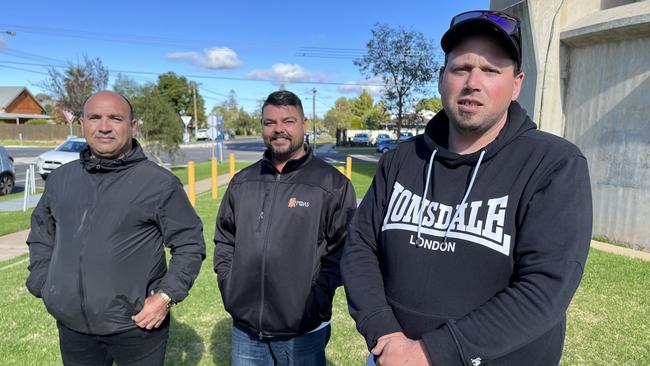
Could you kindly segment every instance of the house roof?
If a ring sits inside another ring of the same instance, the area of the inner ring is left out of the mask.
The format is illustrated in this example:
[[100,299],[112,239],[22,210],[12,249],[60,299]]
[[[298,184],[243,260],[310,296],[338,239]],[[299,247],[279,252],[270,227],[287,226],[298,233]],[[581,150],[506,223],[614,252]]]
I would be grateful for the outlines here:
[[0,110],[4,110],[24,91],[26,91],[39,105],[43,110],[45,110],[44,106],[32,95],[26,87],[6,86],[0,86]]

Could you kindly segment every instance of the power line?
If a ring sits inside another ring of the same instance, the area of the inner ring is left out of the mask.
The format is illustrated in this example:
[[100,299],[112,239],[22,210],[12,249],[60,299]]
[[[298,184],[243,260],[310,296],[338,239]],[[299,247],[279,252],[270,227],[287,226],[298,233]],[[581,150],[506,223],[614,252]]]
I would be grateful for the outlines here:
[[[305,84],[349,86],[384,86],[384,84],[370,83],[331,82],[320,81],[298,80],[287,81],[272,79],[254,79],[239,77],[231,77],[207,75],[195,74],[178,74],[181,76],[185,76],[186,78],[207,79],[237,81],[260,82],[283,82],[289,84]],[[140,75],[158,75],[163,74],[158,72],[131,70],[109,69],[109,72],[118,73]],[[34,63],[18,62],[4,61],[0,60],[0,63],[47,67],[60,68],[64,68],[68,66],[50,64]]]

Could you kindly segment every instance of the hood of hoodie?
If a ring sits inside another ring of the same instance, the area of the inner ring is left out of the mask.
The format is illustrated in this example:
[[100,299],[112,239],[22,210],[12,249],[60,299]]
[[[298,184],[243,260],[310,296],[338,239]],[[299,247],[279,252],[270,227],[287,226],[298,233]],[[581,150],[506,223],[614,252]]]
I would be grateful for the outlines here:
[[[508,117],[504,126],[495,139],[486,146],[471,154],[461,155],[448,150],[446,138],[449,132],[449,118],[443,109],[433,117],[426,126],[423,138],[427,147],[430,151],[437,150],[436,159],[448,167],[453,167],[461,165],[472,165],[476,164],[482,151],[486,151],[482,160],[484,162],[489,160],[494,156],[505,146],[517,137],[530,130],[537,128],[536,124],[527,116],[527,112],[515,101],[510,104],[508,111]],[[442,137],[446,141],[440,141]]]
[[126,153],[124,157],[120,159],[103,159],[92,156],[89,146],[86,146],[80,153],[80,162],[87,171],[93,173],[103,173],[127,169],[142,161],[147,159],[141,146],[136,139],[132,139],[132,147],[130,151]]

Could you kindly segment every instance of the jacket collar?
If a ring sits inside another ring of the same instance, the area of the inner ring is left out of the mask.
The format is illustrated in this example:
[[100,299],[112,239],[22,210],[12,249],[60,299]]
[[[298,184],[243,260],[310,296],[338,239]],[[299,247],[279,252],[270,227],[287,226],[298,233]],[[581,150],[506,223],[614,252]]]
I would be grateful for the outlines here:
[[275,173],[280,174],[286,174],[299,169],[304,166],[312,160],[313,154],[311,147],[308,145],[302,144],[305,150],[305,154],[301,157],[297,159],[293,159],[288,161],[281,172],[277,170],[273,162],[270,149],[266,150],[263,155],[263,162],[267,165],[272,168]]
[[103,159],[92,156],[89,146],[86,146],[80,153],[80,159],[81,163],[86,170],[91,173],[117,171],[129,168],[139,162],[147,159],[141,146],[136,139],[132,139],[132,147],[130,151],[126,153],[124,157],[120,159]]

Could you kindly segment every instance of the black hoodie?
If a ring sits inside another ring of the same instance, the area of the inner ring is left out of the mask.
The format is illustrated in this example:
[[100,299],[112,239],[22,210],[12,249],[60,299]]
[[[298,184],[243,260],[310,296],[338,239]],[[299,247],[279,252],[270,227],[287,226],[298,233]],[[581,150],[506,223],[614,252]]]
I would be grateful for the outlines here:
[[[133,148],[122,160],[107,160],[92,158],[88,147],[80,153],[80,159],[66,164],[52,172],[48,178],[44,193],[32,215],[28,240],[30,255],[30,273],[26,285],[31,293],[42,298],[48,311],[66,327],[85,334],[103,335],[121,332],[137,327],[131,318],[142,309],[145,298],[154,290],[162,290],[177,302],[184,299],[198,274],[205,252],[201,221],[191,206],[177,177],[147,159],[137,141],[133,139]],[[172,259],[167,270],[163,244],[171,248]]]
[[424,134],[404,143],[382,157],[372,184],[353,220],[341,266],[351,314],[371,349],[384,334],[402,331],[411,339],[422,339],[430,361],[435,365],[549,365],[559,363],[564,339],[566,310],[581,279],[590,241],[592,217],[591,193],[586,160],[577,147],[561,138],[539,131],[520,106],[515,101],[510,105],[508,121],[495,140],[476,153],[461,156],[446,149],[449,121],[443,110],[428,123]]

